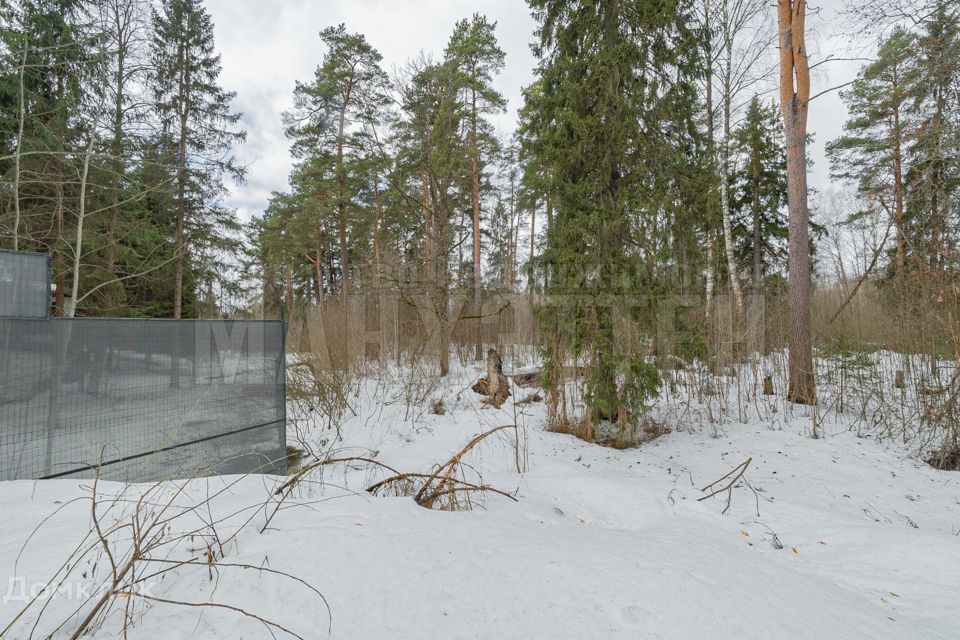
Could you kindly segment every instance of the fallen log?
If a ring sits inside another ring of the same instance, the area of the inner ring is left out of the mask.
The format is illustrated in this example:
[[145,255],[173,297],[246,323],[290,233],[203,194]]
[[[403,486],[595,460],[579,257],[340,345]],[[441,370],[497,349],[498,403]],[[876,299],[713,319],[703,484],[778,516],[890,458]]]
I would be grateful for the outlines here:
[[538,387],[540,383],[542,371],[537,369],[536,371],[519,373],[512,375],[511,379],[518,387]]

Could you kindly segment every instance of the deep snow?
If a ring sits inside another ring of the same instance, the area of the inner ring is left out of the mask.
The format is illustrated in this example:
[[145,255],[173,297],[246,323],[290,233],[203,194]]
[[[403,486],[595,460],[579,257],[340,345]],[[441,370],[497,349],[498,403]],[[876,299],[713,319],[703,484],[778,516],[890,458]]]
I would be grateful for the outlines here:
[[[373,497],[362,490],[383,472],[359,463],[335,467],[300,487],[261,535],[267,511],[261,507],[282,479],[265,476],[193,479],[176,503],[187,506],[227,487],[207,506],[172,523],[184,531],[200,526],[202,518],[226,518],[216,528],[221,539],[241,528],[218,565],[182,566],[149,585],[148,593],[169,600],[228,603],[274,621],[307,638],[623,638],[960,639],[960,473],[933,470],[895,442],[859,437],[840,420],[826,421],[827,438],[812,440],[804,413],[672,432],[635,449],[612,450],[546,431],[543,403],[487,408],[467,387],[479,370],[470,366],[409,405],[401,384],[367,380],[350,399],[339,455],[369,455],[401,471],[425,471],[445,461],[475,434],[497,425],[519,424],[526,471],[517,473],[513,437],[508,431],[488,439],[468,455],[468,462],[487,484],[516,494],[518,503],[492,494],[473,512],[431,512],[402,497]],[[10,577],[0,609],[0,629],[23,607],[17,587],[45,582],[90,528],[90,501],[90,481],[0,482],[0,571]],[[134,598],[136,614],[129,638],[270,638],[263,624],[230,610],[187,607]],[[731,511],[723,516],[724,496],[700,502],[701,488],[752,456],[747,477],[760,502],[745,484],[734,489]],[[82,603],[62,590],[48,604],[33,637],[46,637]],[[207,540],[200,534],[163,551],[168,559],[202,558]],[[90,562],[74,567],[70,580],[93,586],[110,572],[102,556],[95,568]],[[264,566],[300,577],[323,593],[331,609],[299,582],[227,564]],[[100,630],[104,637],[121,636],[122,602]],[[37,609],[20,619],[7,638],[29,638]],[[332,433],[318,423],[299,432],[309,442],[329,441]],[[426,413],[429,400],[444,398],[445,416]],[[106,496],[124,491],[123,485],[102,482],[97,489]],[[70,637],[68,623],[54,637]],[[108,519],[131,507],[119,504]]]

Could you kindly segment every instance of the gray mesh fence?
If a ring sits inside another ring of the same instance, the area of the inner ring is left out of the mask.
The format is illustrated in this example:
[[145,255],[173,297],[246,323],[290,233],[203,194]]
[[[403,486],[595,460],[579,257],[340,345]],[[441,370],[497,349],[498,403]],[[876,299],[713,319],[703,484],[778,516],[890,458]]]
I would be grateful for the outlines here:
[[285,472],[284,326],[282,322],[134,320],[88,318],[2,319],[0,325],[0,479],[67,477],[94,477],[99,467],[101,478],[137,481],[220,473]]
[[50,256],[41,254],[0,250],[0,317],[18,317],[43,318],[49,314],[50,304]]

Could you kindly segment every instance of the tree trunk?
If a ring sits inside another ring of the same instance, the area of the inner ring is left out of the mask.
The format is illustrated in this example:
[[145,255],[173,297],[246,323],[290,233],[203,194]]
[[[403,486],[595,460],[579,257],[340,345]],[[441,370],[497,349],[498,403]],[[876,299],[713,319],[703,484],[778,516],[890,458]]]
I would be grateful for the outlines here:
[[508,285],[511,292],[515,291],[516,275],[516,265],[518,238],[518,224],[516,208],[516,192],[515,177],[511,174],[510,181],[509,220],[509,229],[508,268]]
[[[941,239],[946,232],[945,225],[945,217],[941,209],[941,205],[939,196],[944,184],[944,177],[942,169],[943,161],[937,161],[928,182],[932,186],[931,201],[931,223],[932,229],[931,244],[930,269],[935,272],[940,270],[942,259]],[[932,121],[929,127],[937,137],[935,157],[940,158],[945,158],[942,148],[942,134],[944,123],[945,97],[948,93],[948,88],[942,82],[938,84],[937,91],[936,107]],[[934,371],[935,373],[935,361],[933,361]]]
[[[112,139],[111,148],[113,156],[112,163],[114,174],[113,180],[114,184],[109,223],[106,230],[105,262],[107,273],[116,278],[117,245],[116,237],[119,217],[124,168],[123,153],[123,129],[125,109],[124,102],[125,88],[127,84],[126,60],[133,32],[136,28],[132,21],[132,17],[118,3],[113,5],[113,27],[117,36],[117,59],[114,77],[115,91],[113,108]],[[104,289],[104,306],[111,309],[119,307],[122,297],[123,285],[118,282]]]
[[790,319],[788,400],[802,404],[812,404],[816,402],[812,347],[810,296],[811,281],[808,226],[806,143],[808,104],[810,93],[810,81],[804,33],[805,0],[778,0],[778,19],[781,43],[780,62],[781,103],[786,132],[789,227],[789,244],[788,255]]
[[440,376],[448,376],[450,369],[450,346],[452,329],[449,308],[449,263],[444,258],[441,262],[438,286],[439,292],[438,310],[441,316],[439,324],[440,339],[439,350],[439,362]]
[[176,242],[176,261],[174,292],[174,304],[173,315],[174,319],[180,319],[182,314],[183,282],[186,250],[185,245],[185,228],[187,177],[187,127],[190,104],[190,75],[186,47],[180,43],[179,60],[183,74],[179,91],[181,99],[179,107],[180,111],[180,121],[177,180],[177,219]]
[[[711,169],[716,159],[713,90],[713,54],[710,0],[704,0],[704,24],[706,28],[706,47],[707,63],[705,67],[706,111],[707,141]],[[708,206],[706,224],[707,230],[705,300],[704,318],[708,334],[712,337],[713,303],[715,280],[714,253],[713,255],[715,234],[713,229],[712,206]],[[708,203],[712,205],[712,199],[708,199]]]
[[341,269],[341,288],[344,298],[349,294],[349,269],[347,248],[346,225],[345,176],[343,157],[346,106],[350,96],[350,90],[348,89],[339,113],[337,144],[337,182],[338,198],[337,202],[338,216],[338,232]]
[[76,234],[76,242],[74,250],[74,259],[72,275],[71,295],[65,311],[66,317],[75,318],[78,301],[79,287],[81,267],[82,247],[86,209],[86,194],[90,163],[94,141],[92,134],[85,151],[81,174],[78,215]]
[[714,255],[715,233],[712,229],[707,232],[706,261],[705,304],[705,324],[709,335],[713,336],[713,329],[712,325],[713,317],[713,303],[716,275],[714,263]]
[[[895,277],[898,285],[902,285],[905,268],[905,241],[904,218],[904,195],[902,161],[902,134],[900,118],[900,103],[895,98],[893,118],[893,127],[894,147],[893,151],[894,169],[894,221],[896,232],[896,254]],[[899,91],[898,82],[898,68],[895,64],[893,69],[894,91]]]
[[[56,179],[54,180],[55,202],[54,222],[56,233],[54,244],[56,248],[53,254],[54,276],[56,291],[54,298],[54,316],[63,317],[65,310],[65,268],[62,250],[59,245],[64,239],[64,187],[66,182],[65,167],[64,169],[65,156],[54,158],[53,162],[55,167]],[[66,81],[62,73],[58,73],[56,94],[58,104],[62,104],[65,93]],[[60,141],[66,140],[66,124],[62,122],[57,122],[53,125],[60,134]],[[61,142],[60,150],[64,150]]]
[[378,289],[381,283],[382,273],[380,237],[380,229],[382,222],[382,210],[381,195],[378,182],[374,180],[375,208],[375,218],[373,232],[373,244],[375,264],[375,270],[376,282]]
[[761,294],[762,271],[761,228],[760,177],[760,164],[759,160],[755,158],[753,162],[753,197],[752,202],[753,266],[752,291],[755,296]]
[[14,192],[13,196],[14,202],[13,251],[19,250],[19,229],[21,217],[20,202],[21,155],[25,118],[25,91],[24,76],[27,59],[28,44],[25,38],[19,77],[18,116],[18,129],[15,156],[14,183]]
[[547,236],[546,240],[549,247],[549,237],[552,230],[553,220],[553,210],[551,201],[549,196],[545,196],[545,203],[547,223]]
[[288,265],[285,268],[285,302],[288,316],[292,312],[293,304],[292,268]]
[[531,208],[530,231],[530,247],[529,258],[531,262],[531,268],[529,273],[528,290],[532,296],[534,289],[534,280],[532,267],[532,263],[535,253],[536,219],[537,204],[535,200]]
[[422,199],[421,206],[425,231],[425,245],[427,257],[427,269],[428,277],[433,278],[434,234],[434,226],[431,205],[430,207],[428,180],[426,173],[423,173],[421,177],[421,195]]
[[[65,290],[63,252],[58,248],[53,255],[53,265],[55,289],[53,316],[62,317],[65,311]],[[56,237],[58,241],[64,238],[64,213],[63,172],[58,160],[57,164],[59,177],[54,183],[55,197],[54,224],[56,229]]]
[[[550,240],[553,224],[553,210],[551,201],[549,195],[545,195],[546,230],[545,241],[545,250],[549,250],[550,246]],[[549,283],[549,270],[545,268],[543,276],[544,280],[543,285],[545,293]]]
[[[475,86],[471,92],[471,142],[472,148],[471,161],[472,183],[473,225],[473,260],[474,312],[476,316],[475,327],[475,361],[482,361],[484,357],[483,350],[482,319],[482,296],[480,218],[479,185],[479,154],[477,134],[477,102]],[[474,81],[476,77],[476,67],[474,62],[472,69]]]
[[318,241],[315,245],[312,258],[308,252],[304,252],[304,256],[314,267],[315,288],[317,305],[321,306],[324,301],[323,272],[322,251],[321,246]]
[[723,138],[721,146],[720,176],[721,180],[721,210],[726,262],[731,288],[736,306],[737,318],[743,313],[743,298],[737,275],[731,217],[730,192],[730,160],[729,156],[732,91],[731,81],[733,48],[733,38],[728,21],[726,2],[724,8],[724,32],[725,72],[723,79]]

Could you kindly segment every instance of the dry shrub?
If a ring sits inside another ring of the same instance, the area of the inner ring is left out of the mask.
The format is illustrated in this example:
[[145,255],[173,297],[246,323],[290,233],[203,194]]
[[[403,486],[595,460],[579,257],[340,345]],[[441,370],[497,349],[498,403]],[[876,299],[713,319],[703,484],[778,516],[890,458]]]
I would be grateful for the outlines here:
[[960,470],[960,368],[958,368],[944,387],[932,390],[920,396],[925,405],[923,420],[937,436],[934,441],[939,443],[927,461],[930,465],[942,470]]
[[[83,579],[93,583],[86,598],[65,618],[53,621],[48,637],[60,634],[73,640],[98,633],[109,619],[120,617],[123,636],[139,622],[151,607],[156,605],[225,610],[259,622],[272,637],[278,631],[295,638],[304,638],[279,621],[223,601],[205,600],[191,601],[175,599],[152,593],[151,585],[175,572],[200,568],[214,587],[224,581],[238,578],[260,580],[266,575],[275,576],[289,584],[283,588],[304,589],[326,607],[329,629],[330,611],[322,594],[304,580],[285,572],[267,567],[228,562],[229,554],[237,548],[236,536],[252,521],[259,518],[264,505],[260,502],[218,518],[211,506],[218,496],[233,493],[242,477],[226,481],[217,489],[198,499],[190,498],[191,480],[163,481],[147,485],[125,485],[116,496],[101,492],[95,479],[87,496],[65,503],[37,527],[49,526],[59,510],[79,500],[89,502],[91,526],[80,542],[67,556],[46,583],[0,632],[0,637],[17,630],[37,629],[50,614],[51,595]],[[227,536],[220,531],[224,525],[234,532]],[[24,544],[20,554],[29,546],[33,533]]]
[[942,448],[934,453],[927,461],[932,467],[942,470],[949,470],[960,471],[960,448]]
[[[539,371],[514,378],[516,384],[536,384],[540,377],[552,378],[545,394],[549,429],[610,446],[633,447],[649,439],[645,428],[652,419],[676,429],[706,424],[715,429],[729,420],[781,422],[811,413],[785,401],[789,309],[785,290],[770,286],[764,296],[747,297],[745,313],[737,315],[728,294],[720,289],[709,315],[696,295],[656,302],[639,318],[621,318],[614,334],[622,351],[637,360],[655,363],[665,384],[652,412],[639,408],[598,423],[583,416],[584,362],[567,361],[560,372]],[[956,287],[946,276],[923,274],[896,288],[873,281],[820,284],[813,290],[812,313],[819,404],[811,410],[814,434],[838,415],[859,434],[900,439],[925,457],[933,450],[950,450],[953,435],[949,406],[942,406],[951,395],[926,393],[943,387],[958,356]],[[312,425],[322,414],[325,428],[335,433],[341,418],[351,412],[350,400],[362,375],[402,382],[405,420],[419,420],[437,394],[436,345],[428,335],[429,318],[414,306],[384,295],[366,295],[361,292],[346,307],[340,299],[327,300],[322,309],[304,313],[291,323],[290,395],[295,401],[292,420]],[[501,345],[504,360],[531,362],[546,346],[535,317],[536,295],[485,292],[482,318],[483,346]],[[457,309],[451,309],[450,347],[465,366],[474,360],[477,323],[471,318],[457,323]],[[363,343],[373,332],[382,337],[375,354]],[[369,300],[376,298],[376,321],[370,323]],[[324,336],[323,349],[317,348],[317,335]],[[308,457],[325,457],[306,448]],[[334,446],[335,434],[325,443]]]
[[433,415],[441,415],[441,416],[446,414],[446,410],[443,397],[432,400],[430,403],[430,413]]
[[[513,446],[518,473],[521,469],[519,431],[516,425],[503,425],[489,430],[474,437],[458,452],[442,465],[437,465],[429,472],[401,472],[373,458],[359,456],[333,457],[319,460],[304,466],[276,490],[278,498],[273,514],[277,512],[285,499],[315,471],[321,471],[330,466],[340,464],[363,463],[382,469],[391,475],[369,486],[366,491],[375,495],[383,495],[412,497],[417,504],[425,508],[446,511],[461,511],[470,510],[482,503],[476,502],[476,497],[491,493],[516,501],[515,496],[484,483],[475,470],[464,462],[464,457],[482,442],[494,434],[513,429],[515,437]],[[268,525],[273,515],[266,520]]]
[[[958,408],[958,375],[960,359],[960,308],[957,285],[945,274],[936,272],[911,273],[901,285],[887,284],[880,290],[868,282],[851,296],[844,287],[837,286],[821,291],[814,299],[815,327],[821,354],[827,354],[828,367],[819,377],[830,385],[822,385],[834,395],[837,412],[854,414],[858,425],[863,423],[872,433],[889,437],[895,436],[925,455],[928,461],[939,468],[954,468],[960,441],[960,412]],[[868,362],[867,368],[857,364]]]
[[[351,337],[349,315],[345,313],[342,305],[334,301],[324,307],[302,310],[291,320],[287,343],[288,350],[287,375],[288,423],[300,448],[311,458],[322,455],[315,447],[330,449],[342,439],[340,429],[345,416],[355,414],[352,402],[366,372],[366,361],[358,354],[356,342]],[[311,431],[317,426],[327,433],[318,437]]]

